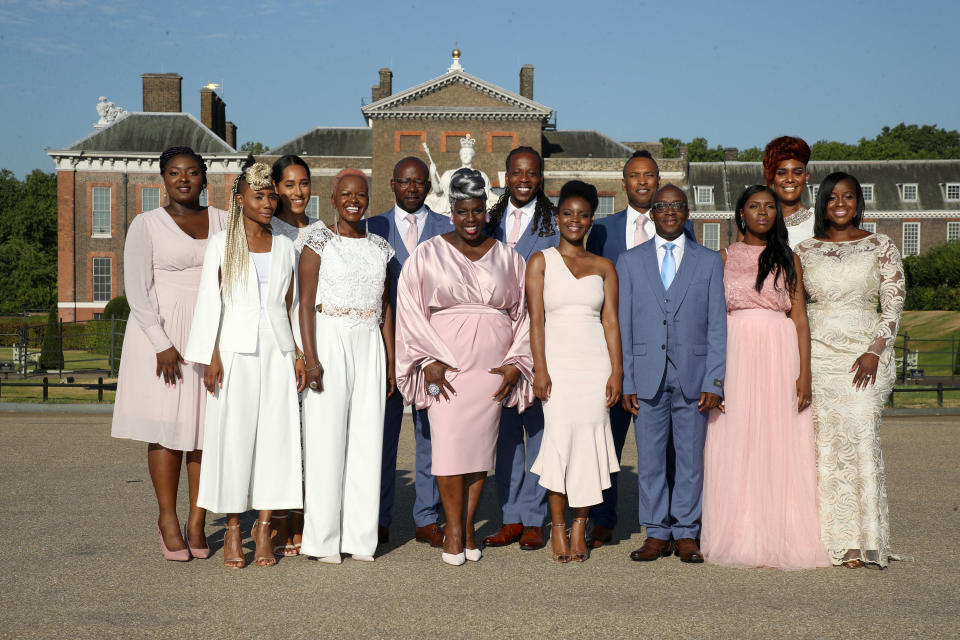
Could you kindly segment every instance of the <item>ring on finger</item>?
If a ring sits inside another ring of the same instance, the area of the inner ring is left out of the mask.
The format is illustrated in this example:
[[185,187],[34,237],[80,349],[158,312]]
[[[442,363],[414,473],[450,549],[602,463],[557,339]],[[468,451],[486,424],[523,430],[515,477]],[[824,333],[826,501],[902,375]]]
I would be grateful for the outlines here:
[[427,394],[435,397],[439,395],[441,390],[438,384],[432,383],[427,386],[426,390]]
[[317,381],[312,381],[309,383],[309,387],[313,390],[317,390],[319,385],[318,385]]

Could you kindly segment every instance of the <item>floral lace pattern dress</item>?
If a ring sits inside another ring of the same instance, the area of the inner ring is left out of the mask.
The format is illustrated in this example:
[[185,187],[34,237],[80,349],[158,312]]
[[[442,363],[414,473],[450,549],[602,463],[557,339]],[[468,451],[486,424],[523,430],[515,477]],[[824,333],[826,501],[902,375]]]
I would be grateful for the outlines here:
[[[821,535],[835,565],[855,558],[884,567],[890,556],[888,506],[879,434],[883,405],[893,387],[896,377],[893,347],[904,304],[905,284],[900,253],[887,235],[873,233],[861,239],[844,242],[827,242],[811,238],[800,243],[796,249],[803,266],[811,335],[814,422],[818,463]],[[852,386],[852,367],[857,358],[868,351],[880,357],[874,384],[859,392]]]

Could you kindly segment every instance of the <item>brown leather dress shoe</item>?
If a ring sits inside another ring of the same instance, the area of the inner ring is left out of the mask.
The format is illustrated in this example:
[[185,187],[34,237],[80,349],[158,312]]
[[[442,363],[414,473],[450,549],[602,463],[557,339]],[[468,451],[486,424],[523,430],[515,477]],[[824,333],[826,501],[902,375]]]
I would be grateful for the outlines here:
[[522,550],[534,550],[542,548],[546,542],[543,527],[538,526],[534,527],[525,527],[522,534],[519,539],[519,545]]
[[690,563],[704,563],[704,558],[695,540],[688,538],[677,539],[675,543],[676,554],[680,557],[681,562]]
[[389,531],[388,527],[382,526],[378,526],[378,544],[389,544]]
[[613,530],[600,525],[594,525],[591,535],[587,540],[588,548],[597,549],[612,541]]
[[439,548],[443,548],[443,531],[436,522],[422,527],[415,528],[415,538],[417,542],[429,543],[431,547]]
[[630,559],[634,561],[639,561],[643,562],[656,560],[661,557],[665,557],[671,555],[672,551],[672,545],[670,541],[648,537],[645,541],[641,548],[630,553]]
[[496,547],[509,545],[516,541],[524,533],[524,528],[522,524],[504,524],[499,531],[492,535],[485,538],[483,543],[487,546]]

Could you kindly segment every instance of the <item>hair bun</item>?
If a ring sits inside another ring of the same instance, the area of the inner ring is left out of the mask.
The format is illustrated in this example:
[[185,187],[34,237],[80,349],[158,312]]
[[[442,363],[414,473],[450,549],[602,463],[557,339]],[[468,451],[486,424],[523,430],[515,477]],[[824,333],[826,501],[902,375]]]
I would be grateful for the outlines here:
[[246,181],[251,188],[257,190],[264,189],[272,186],[272,181],[271,170],[269,166],[261,162],[256,162],[246,169],[244,173]]

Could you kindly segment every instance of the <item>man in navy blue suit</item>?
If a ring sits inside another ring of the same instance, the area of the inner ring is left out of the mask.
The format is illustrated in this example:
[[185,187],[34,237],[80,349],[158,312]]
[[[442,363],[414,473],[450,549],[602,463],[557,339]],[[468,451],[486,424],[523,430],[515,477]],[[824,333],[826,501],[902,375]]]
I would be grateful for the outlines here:
[[[402,266],[419,243],[454,229],[448,218],[432,211],[423,203],[431,187],[427,165],[420,159],[412,156],[400,160],[395,166],[390,185],[395,195],[396,205],[388,211],[368,220],[368,231],[386,239],[396,252],[389,264],[391,304],[395,314],[397,291],[396,287]],[[417,541],[430,543],[433,547],[442,547],[443,534],[438,522],[440,499],[435,479],[431,471],[431,445],[427,410],[413,410],[413,418],[416,446],[415,499],[414,508],[415,536]],[[395,492],[397,450],[403,415],[403,407],[401,395],[397,392],[386,402],[382,459],[379,528],[380,543],[388,542]]]
[[[516,407],[503,409],[499,428],[495,472],[499,500],[502,510],[502,528],[484,540],[487,546],[503,546],[518,541],[523,550],[538,549],[545,544],[543,525],[547,512],[546,489],[539,484],[539,476],[529,471],[539,452],[544,423],[542,403],[537,400],[522,413],[518,413]],[[501,199],[491,210],[492,236],[514,248],[526,261],[538,251],[559,245],[560,235],[554,219],[554,207],[542,190],[543,174],[543,161],[539,153],[530,147],[517,147],[508,154],[506,162],[506,177],[507,197]]]
[[[623,169],[622,186],[628,198],[628,208],[609,216],[596,220],[587,241],[587,249],[593,253],[606,257],[615,264],[622,253],[654,237],[656,232],[650,209],[653,195],[660,187],[659,166],[647,150],[638,150],[626,162]],[[603,492],[603,502],[591,509],[590,515],[593,525],[588,544],[592,548],[598,548],[612,540],[613,531],[617,523],[618,474],[611,474],[611,487]],[[618,461],[621,457],[632,416],[616,404],[610,411],[611,428]],[[687,242],[696,243],[693,226],[688,219],[684,227],[684,235]]]
[[[635,430],[638,458],[639,523],[645,527],[647,537],[642,547],[629,554],[633,561],[652,561],[676,552],[682,562],[699,563],[704,561],[696,540],[700,532],[704,445],[708,412],[715,408],[723,409],[722,400],[726,358],[726,307],[720,254],[686,241],[683,230],[689,214],[685,193],[671,184],[655,192],[652,208],[656,236],[621,255],[616,264],[619,281],[619,316],[624,374],[622,408],[636,417]],[[676,461],[672,470],[667,465],[668,440],[672,436]]]

